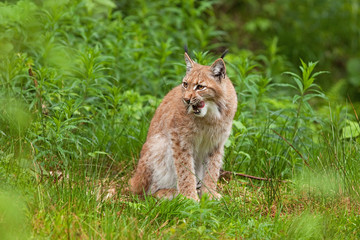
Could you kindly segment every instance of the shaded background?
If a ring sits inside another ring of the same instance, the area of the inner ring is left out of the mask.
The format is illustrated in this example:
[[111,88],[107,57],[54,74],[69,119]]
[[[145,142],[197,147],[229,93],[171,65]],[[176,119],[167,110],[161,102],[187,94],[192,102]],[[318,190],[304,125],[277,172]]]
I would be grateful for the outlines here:
[[[54,64],[66,70],[70,66],[69,60],[75,61],[73,56],[76,51],[85,52],[87,48],[97,47],[101,54],[108,55],[111,69],[107,73],[126,83],[129,88],[138,88],[145,93],[154,93],[160,96],[174,85],[174,77],[170,76],[169,64],[180,63],[182,47],[186,42],[191,50],[199,51],[210,51],[218,55],[226,48],[230,48],[230,53],[236,55],[243,50],[250,51],[252,55],[264,55],[265,59],[256,58],[264,67],[270,69],[272,77],[275,81],[281,72],[297,69],[301,59],[305,61],[319,61],[318,68],[331,73],[320,78],[320,84],[327,91],[333,91],[342,100],[349,94],[354,101],[360,101],[360,59],[359,52],[360,40],[359,1],[355,0],[334,1],[326,0],[289,1],[285,0],[264,1],[260,0],[234,1],[112,1],[89,0],[70,2],[66,0],[56,1],[6,1],[14,6],[6,8],[6,3],[1,3],[2,7],[0,19],[0,53],[27,53],[36,64],[49,65]],[[121,71],[127,71],[126,79],[121,79]],[[68,12],[70,7],[72,15]]]
[[225,31],[224,41],[232,47],[252,49],[257,52],[266,50],[274,39],[277,43],[279,55],[283,57],[285,62],[283,67],[288,63],[292,66],[298,65],[300,57],[305,61],[319,61],[319,67],[330,72],[329,76],[321,78],[321,85],[328,91],[333,88],[339,88],[337,93],[343,97],[347,94],[360,101],[360,32],[360,14],[359,1],[355,0],[334,1],[328,0],[317,1],[313,0],[299,1],[278,0],[272,1],[250,0],[248,1],[221,1],[215,8],[219,28]]

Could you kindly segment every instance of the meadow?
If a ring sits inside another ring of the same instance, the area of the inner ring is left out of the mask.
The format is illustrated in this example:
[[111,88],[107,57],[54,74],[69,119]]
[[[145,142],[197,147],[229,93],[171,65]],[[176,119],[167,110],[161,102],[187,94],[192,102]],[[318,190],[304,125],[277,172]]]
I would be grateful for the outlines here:
[[[0,239],[360,239],[360,233],[360,71],[360,50],[359,1],[301,1],[302,7],[294,8],[299,1],[204,1],[180,0],[168,1],[58,0],[21,0],[0,2]],[[199,203],[179,196],[173,200],[161,200],[148,196],[141,198],[129,192],[128,181],[136,165],[152,117],[163,96],[180,83],[186,71],[183,55],[185,43],[189,48],[190,55],[197,63],[210,64],[228,47],[229,53],[225,59],[228,75],[234,84],[239,100],[231,135],[226,144],[223,169],[217,186],[224,197],[216,202],[203,197]]]

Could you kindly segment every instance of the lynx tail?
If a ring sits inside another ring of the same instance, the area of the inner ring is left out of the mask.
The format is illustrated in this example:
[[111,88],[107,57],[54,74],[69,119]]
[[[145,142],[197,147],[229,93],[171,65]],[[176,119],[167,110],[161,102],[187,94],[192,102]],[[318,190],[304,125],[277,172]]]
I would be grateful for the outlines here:
[[148,191],[150,184],[150,178],[151,174],[148,168],[143,164],[139,164],[134,175],[130,180],[129,182],[130,184],[130,188],[131,192],[135,194],[142,195]]

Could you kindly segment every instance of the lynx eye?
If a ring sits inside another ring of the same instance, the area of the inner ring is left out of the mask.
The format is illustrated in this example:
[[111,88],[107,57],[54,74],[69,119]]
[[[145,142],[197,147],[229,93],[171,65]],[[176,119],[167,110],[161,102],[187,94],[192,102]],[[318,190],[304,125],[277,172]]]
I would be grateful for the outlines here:
[[188,87],[188,83],[187,82],[183,82],[182,85],[185,89],[186,88]]
[[202,85],[197,85],[196,90],[204,90],[206,87]]

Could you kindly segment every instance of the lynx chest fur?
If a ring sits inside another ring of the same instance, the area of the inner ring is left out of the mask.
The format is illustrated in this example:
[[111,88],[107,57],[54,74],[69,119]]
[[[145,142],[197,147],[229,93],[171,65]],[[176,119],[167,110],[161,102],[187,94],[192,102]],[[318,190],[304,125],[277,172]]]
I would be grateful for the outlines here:
[[151,122],[146,142],[143,146],[135,173],[130,182],[132,192],[136,194],[153,194],[154,196],[171,198],[179,194],[195,200],[200,199],[196,188],[200,188],[200,195],[206,193],[212,198],[218,198],[222,196],[216,191],[216,186],[222,161],[225,142],[230,133],[233,119],[237,108],[237,97],[233,86],[226,74],[225,64],[222,58],[217,59],[211,66],[205,66],[195,63],[185,52],[186,74],[181,84],[167,94],[158,108]]

